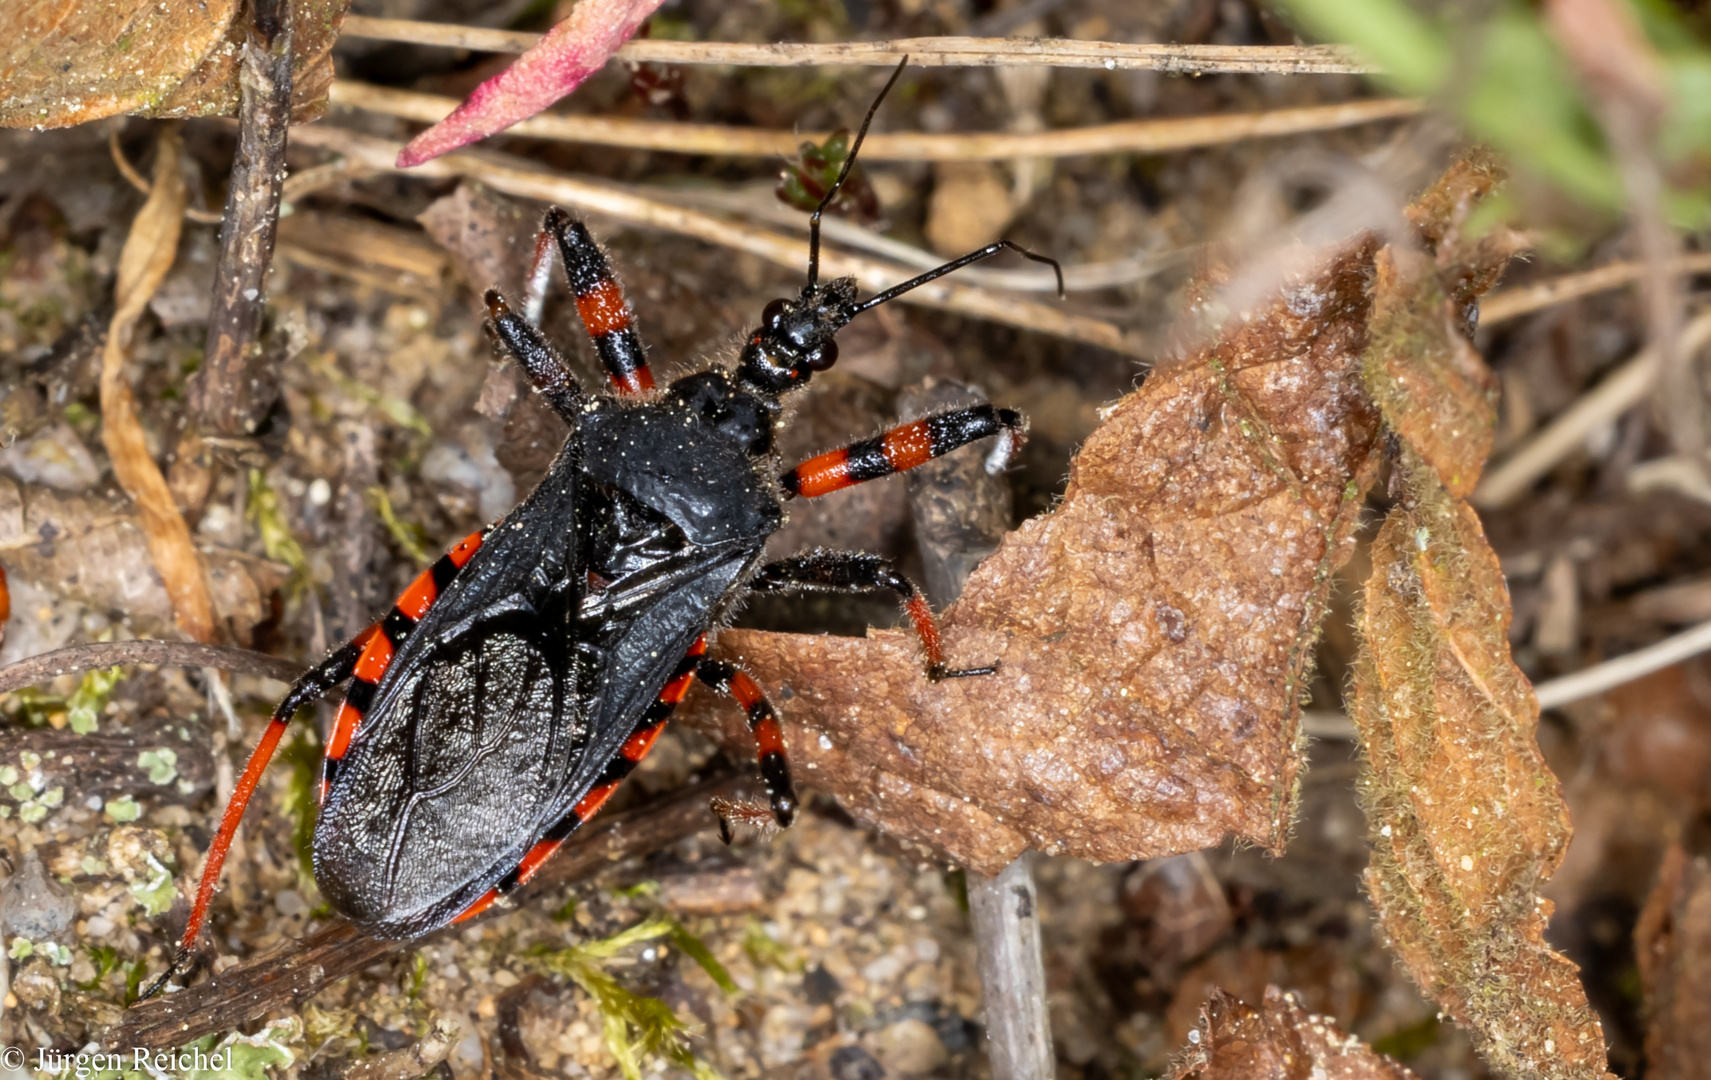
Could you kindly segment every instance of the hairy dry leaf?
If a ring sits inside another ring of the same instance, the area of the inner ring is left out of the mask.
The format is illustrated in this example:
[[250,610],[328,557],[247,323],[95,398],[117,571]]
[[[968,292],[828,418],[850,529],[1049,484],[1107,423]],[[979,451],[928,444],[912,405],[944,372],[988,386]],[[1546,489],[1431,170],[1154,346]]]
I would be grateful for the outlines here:
[[1477,156],[1457,164],[1412,210],[1411,219],[1437,258],[1389,249],[1377,256],[1372,342],[1363,368],[1368,384],[1400,446],[1395,486],[1403,494],[1376,537],[1359,626],[1363,649],[1354,674],[1353,712],[1367,756],[1362,791],[1374,850],[1366,881],[1381,927],[1416,980],[1458,1024],[1468,1028],[1496,1072],[1515,1077],[1594,1077],[1604,1075],[1605,1044],[1572,964],[1544,943],[1550,907],[1537,888],[1559,865],[1569,834],[1568,808],[1535,739],[1539,710],[1530,685],[1510,657],[1507,630],[1512,612],[1502,571],[1465,496],[1475,489],[1496,425],[1491,376],[1467,339],[1458,311],[1496,280],[1516,243],[1506,234],[1466,240],[1460,227],[1473,203],[1500,178]]
[[[235,115],[239,98],[238,67],[249,26],[236,0],[126,0],[85,4],[74,0],[12,0],[0,8],[0,127],[59,128],[126,113],[164,117]],[[331,50],[349,0],[293,0],[294,103],[298,119],[308,119],[322,111],[332,76]]]
[[124,369],[135,324],[174,262],[182,221],[186,187],[179,166],[181,137],[171,126],[160,137],[150,195],[135,220],[121,252],[115,288],[115,308],[103,349],[100,388],[103,440],[119,483],[136,503],[153,562],[164,583],[179,627],[195,641],[210,642],[214,637],[214,617],[201,561],[160,469],[150,455]]
[[1261,1010],[1255,1010],[1221,989],[1214,991],[1201,1010],[1201,1022],[1190,1045],[1171,1074],[1173,1080],[1410,1080],[1416,1074],[1344,1032],[1329,1018],[1308,1013],[1293,994],[1268,985]]
[[[860,640],[727,631],[719,643],[768,685],[790,725],[790,742],[807,782],[835,793],[853,812],[897,835],[928,844],[981,871],[994,874],[1026,846],[1103,860],[1148,858],[1212,846],[1231,833],[1277,850],[1289,830],[1299,769],[1299,701],[1331,572],[1347,557],[1361,497],[1374,471],[1377,417],[1360,386],[1372,244],[1328,254],[1321,268],[1235,321],[1224,338],[1152,377],[1115,406],[1079,452],[1059,508],[1022,526],[970,577],[962,598],[944,616],[948,657],[959,665],[1003,661],[998,674],[930,685],[913,634],[888,630]],[[747,738],[734,709],[706,711],[733,742]]]
[[1362,789],[1375,847],[1366,880],[1382,929],[1417,981],[1456,1022],[1471,1031],[1488,1062],[1503,1075],[1519,1077],[1596,1077],[1604,1074],[1605,1044],[1572,964],[1542,940],[1552,906],[1537,890],[1559,863],[1571,829],[1560,788],[1536,745],[1538,707],[1528,682],[1510,658],[1507,634],[1510,612],[1505,579],[1473,510],[1439,483],[1436,470],[1408,449],[1402,450],[1408,499],[1392,511],[1375,540],[1360,627],[1364,646],[1356,671],[1353,713],[1368,757]]
[[1711,1066],[1711,1027],[1705,1023],[1707,1001],[1711,1001],[1711,861],[1702,855],[1689,856],[1679,844],[1667,851],[1659,872],[1659,880],[1640,917],[1635,932],[1635,946],[1646,1003],[1647,1025],[1645,1048],[1648,1079],[1653,1080],[1692,1080],[1706,1076]]

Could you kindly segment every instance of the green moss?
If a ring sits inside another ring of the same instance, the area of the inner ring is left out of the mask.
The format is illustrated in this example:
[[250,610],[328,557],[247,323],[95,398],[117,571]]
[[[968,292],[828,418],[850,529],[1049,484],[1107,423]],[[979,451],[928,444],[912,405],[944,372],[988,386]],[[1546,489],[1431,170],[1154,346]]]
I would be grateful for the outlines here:
[[604,1040],[627,1080],[640,1080],[642,1060],[658,1056],[685,1070],[699,1080],[719,1080],[720,1074],[707,1062],[695,1055],[688,1044],[689,1027],[662,1001],[630,992],[605,970],[607,963],[637,944],[667,937],[703,966],[720,986],[734,991],[734,983],[701,942],[668,917],[656,916],[608,938],[558,950],[538,948],[529,955],[529,963],[547,972],[569,979],[591,996],[600,1012]]

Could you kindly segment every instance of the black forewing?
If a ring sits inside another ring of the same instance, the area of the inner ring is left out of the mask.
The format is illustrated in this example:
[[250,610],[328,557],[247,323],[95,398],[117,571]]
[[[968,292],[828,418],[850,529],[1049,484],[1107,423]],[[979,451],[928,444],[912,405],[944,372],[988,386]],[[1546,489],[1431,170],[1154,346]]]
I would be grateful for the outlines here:
[[564,790],[563,809],[568,812],[595,783],[657,697],[689,649],[707,629],[760,553],[760,544],[744,540],[704,547],[687,544],[617,581],[589,603],[583,638],[594,644],[597,662],[586,707],[591,735],[588,747],[569,775]]
[[317,825],[314,847],[317,879],[330,902],[360,927],[377,936],[412,936],[449,920],[509,872],[556,817],[563,800],[563,783],[583,755],[589,728],[576,694],[582,660],[570,642],[584,589],[576,533],[580,481],[573,454],[562,455],[536,490],[500,524],[397,650],[346,753]]

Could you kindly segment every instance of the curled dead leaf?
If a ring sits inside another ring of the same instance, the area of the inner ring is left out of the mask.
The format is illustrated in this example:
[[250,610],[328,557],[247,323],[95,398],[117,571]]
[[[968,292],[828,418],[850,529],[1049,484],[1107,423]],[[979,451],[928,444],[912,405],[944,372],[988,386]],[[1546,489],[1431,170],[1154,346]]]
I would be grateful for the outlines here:
[[[1362,495],[1374,474],[1377,416],[1360,387],[1358,360],[1365,345],[1372,243],[1340,251],[1237,322],[1224,338],[1154,376],[1114,407],[1074,461],[1066,494],[1055,512],[1023,524],[970,578],[961,600],[944,614],[948,656],[956,663],[1003,662],[992,676],[930,685],[912,634],[877,631],[864,640],[730,631],[720,637],[721,652],[743,662],[776,695],[805,781],[835,793],[854,814],[993,874],[1027,846],[1107,861],[1146,858],[1213,846],[1231,833],[1277,850],[1290,829],[1300,762],[1298,701],[1331,573],[1348,554]],[[738,717],[714,706],[701,714],[735,743],[748,740]]]
[[1410,1080],[1416,1074],[1339,1029],[1329,1018],[1308,1013],[1292,994],[1268,985],[1261,1009],[1255,1010],[1225,991],[1216,989],[1201,1009],[1201,1023],[1172,1073],[1172,1080]]
[[204,571],[185,522],[158,467],[149,452],[124,368],[136,322],[173,264],[182,223],[186,187],[179,166],[181,139],[177,130],[168,127],[161,135],[150,195],[135,220],[121,252],[115,288],[115,308],[103,350],[100,389],[103,440],[119,483],[136,503],[153,562],[164,584],[180,628],[197,641],[212,642],[215,628]]
[[1472,203],[1497,181],[1472,158],[1451,169],[1410,215],[1424,240],[1436,248],[1436,265],[1420,254],[1387,250],[1378,255],[1373,336],[1364,375],[1399,446],[1392,489],[1402,493],[1372,544],[1351,710],[1367,753],[1361,791],[1374,849],[1366,883],[1382,929],[1416,980],[1450,1017],[1469,1031],[1496,1072],[1513,1077],[1596,1077],[1604,1075],[1606,1044],[1572,964],[1543,941],[1551,906],[1537,891],[1561,861],[1571,827],[1560,787],[1536,745],[1539,705],[1509,651],[1510,601],[1501,568],[1466,497],[1473,490],[1493,438],[1495,415],[1492,378],[1456,320],[1456,306],[1470,304],[1496,278],[1513,247],[1502,237],[1465,241],[1460,230]]

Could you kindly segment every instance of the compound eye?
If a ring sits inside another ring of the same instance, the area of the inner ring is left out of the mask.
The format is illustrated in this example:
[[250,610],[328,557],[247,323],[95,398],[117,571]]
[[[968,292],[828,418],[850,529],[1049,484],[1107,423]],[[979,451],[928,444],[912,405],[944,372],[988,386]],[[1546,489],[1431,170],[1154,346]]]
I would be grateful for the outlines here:
[[835,341],[826,341],[808,356],[807,362],[814,371],[823,372],[829,369],[836,363],[839,353]]
[[762,325],[769,329],[775,329],[784,316],[787,306],[787,302],[784,298],[771,300],[764,308],[761,319]]

